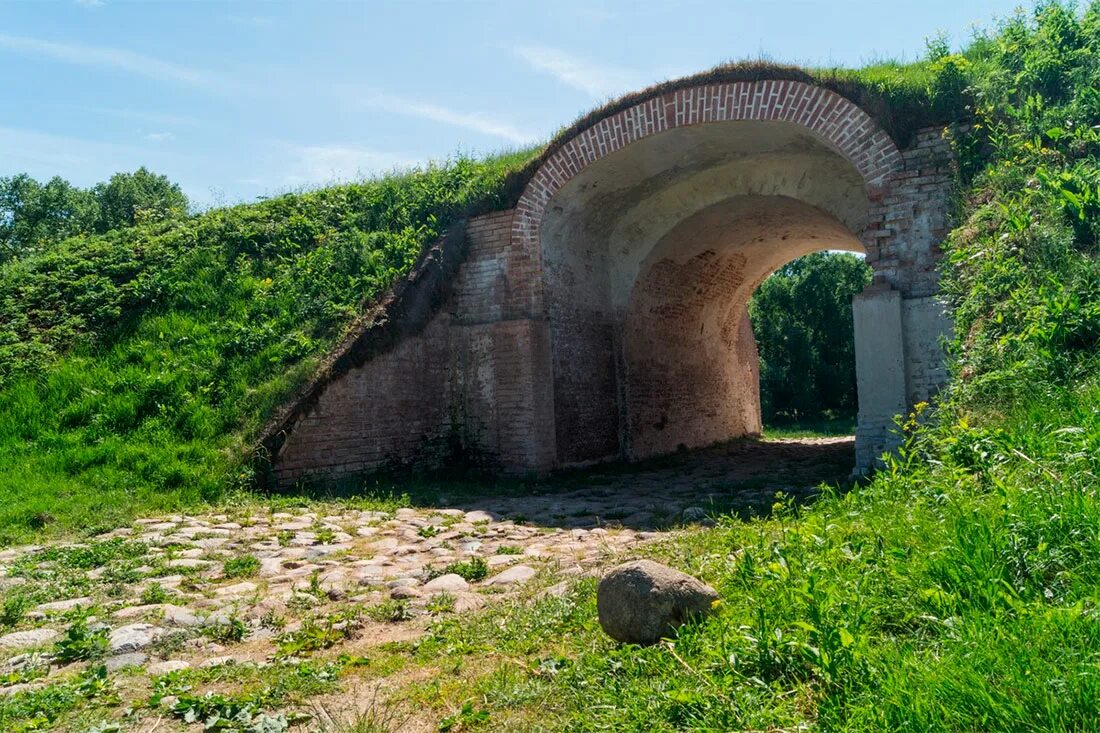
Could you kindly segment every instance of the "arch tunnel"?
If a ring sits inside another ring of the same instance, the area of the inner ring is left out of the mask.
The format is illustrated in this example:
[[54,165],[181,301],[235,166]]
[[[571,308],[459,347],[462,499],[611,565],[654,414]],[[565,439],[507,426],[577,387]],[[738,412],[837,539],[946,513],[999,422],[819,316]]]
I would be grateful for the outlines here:
[[797,257],[824,249],[863,252],[876,277],[853,302],[858,402],[856,469],[867,472],[897,441],[894,418],[933,396],[946,377],[941,341],[949,327],[938,294],[939,245],[947,233],[954,164],[940,127],[921,128],[901,146],[852,99],[803,79],[701,81],[690,78],[632,96],[581,122],[543,153],[512,208],[475,217],[465,224],[465,248],[440,244],[387,302],[330,357],[327,368],[266,429],[263,444],[271,454],[276,483],[367,472],[396,465],[438,465],[457,452],[506,473],[535,473],[617,459],[633,460],[760,433],[757,352],[746,310],[750,295],[769,274]]
[[786,122],[736,121],[676,129],[639,141],[588,166],[553,196],[541,225],[541,244],[552,338],[556,436],[559,461],[568,465],[617,457],[637,459],[761,432],[756,348],[747,314],[748,298],[765,277],[794,258],[823,249],[865,251],[855,233],[865,229],[871,208],[863,178],[851,162],[796,124]]

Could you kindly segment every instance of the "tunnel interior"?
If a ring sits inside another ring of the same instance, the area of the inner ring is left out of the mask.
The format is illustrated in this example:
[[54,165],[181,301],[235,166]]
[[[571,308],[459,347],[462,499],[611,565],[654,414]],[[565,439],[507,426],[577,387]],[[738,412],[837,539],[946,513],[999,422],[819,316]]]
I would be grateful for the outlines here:
[[863,179],[848,158],[802,126],[780,121],[735,121],[676,128],[640,140],[587,166],[558,191],[548,206],[540,230],[552,346],[554,411],[558,459],[562,465],[577,465],[617,458],[634,460],[761,432],[756,346],[746,308],[751,294],[768,275],[795,258],[820,250],[864,251],[857,236],[867,224],[870,206]]

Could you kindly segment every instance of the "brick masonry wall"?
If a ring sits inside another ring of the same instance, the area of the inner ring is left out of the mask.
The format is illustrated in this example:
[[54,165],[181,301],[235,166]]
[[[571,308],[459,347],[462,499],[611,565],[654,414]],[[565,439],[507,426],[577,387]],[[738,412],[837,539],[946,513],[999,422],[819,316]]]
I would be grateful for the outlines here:
[[472,456],[493,466],[528,469],[549,468],[555,454],[550,388],[550,341],[546,323],[512,316],[528,307],[534,283],[524,259],[510,251],[511,210],[475,218],[467,224],[469,250],[443,307],[419,334],[403,339],[396,346],[330,384],[311,409],[298,420],[275,460],[276,481],[284,485],[300,479],[328,479],[398,465],[434,466],[446,460],[456,445],[468,450]]
[[[640,138],[675,127],[727,120],[780,120],[802,124],[848,159],[863,176],[872,205],[871,223],[860,235],[880,284],[901,294],[905,301],[906,399],[923,398],[934,391],[944,377],[937,339],[942,317],[929,299],[938,289],[935,265],[948,225],[946,207],[952,182],[950,154],[937,129],[921,131],[910,149],[899,150],[864,111],[832,92],[796,82],[770,81],[712,85],[676,91],[605,118],[566,143],[536,172],[514,210],[479,217],[468,223],[469,253],[454,279],[445,305],[420,332],[329,386],[312,409],[300,418],[277,458],[276,473],[282,483],[309,476],[337,476],[398,463],[437,464],[455,444],[488,464],[515,471],[537,470],[635,453],[630,443],[638,440],[644,454],[674,448],[672,439],[640,431],[636,439],[626,425],[660,424],[654,405],[630,398],[629,379],[661,381],[661,370],[679,369],[676,385],[709,384],[711,399],[722,390],[742,393],[713,407],[713,420],[691,424],[691,411],[679,408],[700,400],[688,393],[676,402],[676,430],[700,445],[726,418],[751,421],[751,402],[758,399],[755,385],[742,385],[746,373],[755,384],[755,355],[745,346],[731,362],[741,377],[726,379],[721,369],[709,368],[723,359],[687,343],[650,371],[626,358],[625,340],[640,336],[598,296],[579,298],[553,290],[555,257],[572,255],[544,251],[538,228],[553,196],[584,167]],[[720,325],[732,344],[746,331],[741,320]],[[669,318],[662,339],[674,342],[681,319]],[[590,260],[591,292],[605,287]]]
[[954,182],[953,160],[949,145],[943,138],[941,127],[919,130],[911,147],[901,152],[903,168],[893,174],[888,185],[872,195],[874,206],[869,224],[860,237],[867,251],[867,260],[878,275],[908,298],[926,297],[939,292],[937,266],[941,254],[940,245],[950,231],[949,208]]

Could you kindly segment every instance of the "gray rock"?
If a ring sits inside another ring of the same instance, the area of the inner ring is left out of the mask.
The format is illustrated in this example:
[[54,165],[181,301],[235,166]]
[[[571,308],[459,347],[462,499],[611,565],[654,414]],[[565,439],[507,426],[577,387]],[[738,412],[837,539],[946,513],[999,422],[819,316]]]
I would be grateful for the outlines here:
[[453,593],[466,591],[470,588],[467,581],[459,575],[453,573],[440,576],[431,580],[424,584],[423,590],[429,593],[448,592]]
[[524,565],[516,565],[492,577],[485,581],[485,585],[492,586],[507,586],[526,582],[535,576],[537,571],[532,567]]
[[67,611],[81,606],[86,607],[91,606],[93,602],[91,598],[87,597],[82,597],[73,599],[44,603],[36,607],[36,610],[40,612],[54,612]]
[[215,589],[214,593],[218,596],[238,596],[248,594],[256,591],[258,586],[254,583],[245,581],[235,584]]
[[703,508],[696,506],[692,506],[684,509],[681,514],[682,520],[689,523],[700,522],[707,519],[707,513]]
[[608,572],[601,581],[597,590],[597,606],[599,622],[604,631],[615,640],[626,643],[652,644],[669,635],[690,618],[710,613],[718,596],[714,589],[689,575],[649,560],[639,560],[622,564]]
[[111,632],[109,639],[110,654],[117,656],[142,650],[154,642],[163,632],[161,628],[145,623],[137,623],[120,627]]
[[24,631],[14,632],[0,637],[0,649],[19,649],[43,645],[55,639],[60,634],[56,629],[40,628]]
[[190,663],[182,660],[169,660],[149,665],[147,671],[150,676],[155,676],[167,674],[171,672],[190,668]]
[[131,652],[108,658],[105,662],[106,669],[110,672],[114,672],[127,667],[139,667],[145,663],[148,658],[146,654],[139,652]]
[[407,586],[399,586],[392,589],[390,593],[390,597],[396,600],[417,598],[422,595],[421,590],[415,587]]

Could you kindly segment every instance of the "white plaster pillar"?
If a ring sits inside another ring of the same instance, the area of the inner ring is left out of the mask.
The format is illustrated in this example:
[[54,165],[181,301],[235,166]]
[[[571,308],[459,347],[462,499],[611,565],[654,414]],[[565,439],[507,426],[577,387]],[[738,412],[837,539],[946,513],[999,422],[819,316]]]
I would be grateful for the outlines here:
[[865,474],[874,468],[881,454],[897,447],[900,439],[896,432],[894,416],[905,413],[908,408],[906,366],[901,293],[882,282],[875,282],[853,298],[854,340],[856,362],[858,405],[858,418],[856,434],[856,474]]

